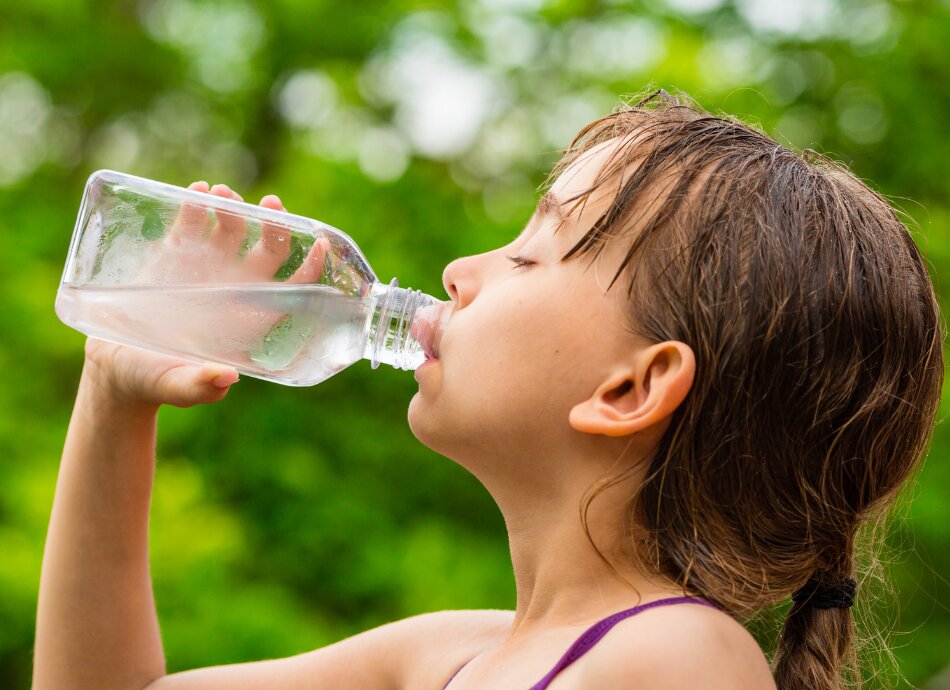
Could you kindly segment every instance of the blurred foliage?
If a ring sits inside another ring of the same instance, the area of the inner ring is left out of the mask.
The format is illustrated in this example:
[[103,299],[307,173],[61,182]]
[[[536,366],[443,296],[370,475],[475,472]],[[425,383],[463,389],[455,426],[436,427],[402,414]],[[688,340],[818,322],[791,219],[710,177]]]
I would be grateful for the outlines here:
[[[62,443],[81,366],[83,337],[57,322],[52,306],[84,181],[94,169],[107,167],[183,185],[197,179],[229,183],[252,201],[277,192],[290,210],[338,226],[357,240],[380,277],[442,296],[441,272],[447,261],[510,241],[533,208],[535,188],[577,128],[649,82],[690,92],[705,106],[751,120],[786,143],[834,154],[906,210],[944,300],[950,271],[950,136],[950,5],[944,0],[734,0],[486,0],[463,2],[403,0],[355,5],[308,0],[0,1],[0,333],[0,655],[0,687],[27,687],[41,555]],[[154,582],[170,670],[294,654],[397,618],[443,608],[515,606],[503,521],[486,492],[465,471],[416,442],[405,423],[406,405],[417,385],[409,374],[363,362],[312,389],[290,389],[245,378],[219,406],[162,412],[151,543]],[[928,460],[889,539],[887,565],[895,592],[874,605],[873,615],[889,630],[906,683],[947,688],[948,602],[950,437],[939,424]],[[766,648],[773,627],[759,626]]]

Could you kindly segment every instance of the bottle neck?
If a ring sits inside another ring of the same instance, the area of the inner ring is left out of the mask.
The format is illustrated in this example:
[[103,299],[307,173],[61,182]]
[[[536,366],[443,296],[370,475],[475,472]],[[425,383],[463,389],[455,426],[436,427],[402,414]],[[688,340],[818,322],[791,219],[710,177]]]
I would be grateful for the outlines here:
[[382,362],[403,370],[415,369],[424,362],[426,358],[423,344],[413,334],[422,329],[412,327],[415,320],[438,320],[440,301],[417,290],[399,288],[397,279],[393,278],[388,286],[378,282],[373,284],[368,300],[369,304],[366,342],[362,357],[371,361],[373,370]]

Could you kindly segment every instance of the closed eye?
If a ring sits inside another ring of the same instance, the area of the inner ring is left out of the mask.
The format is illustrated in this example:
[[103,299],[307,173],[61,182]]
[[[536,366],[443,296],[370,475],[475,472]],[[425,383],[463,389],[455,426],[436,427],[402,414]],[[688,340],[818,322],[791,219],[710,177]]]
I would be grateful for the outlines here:
[[533,261],[525,259],[521,257],[517,256],[506,256],[507,259],[515,263],[517,267],[522,267],[530,265],[534,263]]

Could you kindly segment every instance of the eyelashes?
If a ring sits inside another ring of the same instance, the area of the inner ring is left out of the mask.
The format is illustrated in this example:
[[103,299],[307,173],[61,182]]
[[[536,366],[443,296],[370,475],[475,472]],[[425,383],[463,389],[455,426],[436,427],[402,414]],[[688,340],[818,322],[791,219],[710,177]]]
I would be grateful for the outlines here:
[[521,257],[517,256],[506,256],[505,258],[511,261],[516,264],[516,267],[522,267],[530,265],[534,263],[533,261],[525,259]]

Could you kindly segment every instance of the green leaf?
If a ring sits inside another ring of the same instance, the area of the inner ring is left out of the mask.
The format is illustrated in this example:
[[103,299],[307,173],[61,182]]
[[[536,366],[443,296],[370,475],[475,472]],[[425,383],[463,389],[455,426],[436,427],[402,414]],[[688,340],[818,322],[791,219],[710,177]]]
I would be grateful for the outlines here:
[[308,340],[313,331],[313,323],[307,324],[296,323],[293,315],[286,315],[272,327],[264,337],[259,347],[247,353],[252,360],[271,371],[278,371],[288,366],[299,353]]
[[288,257],[275,274],[274,279],[278,281],[285,281],[299,268],[310,249],[313,243],[313,238],[304,238],[294,233],[291,236],[291,250]]
[[142,236],[148,240],[157,240],[164,236],[164,224],[162,219],[157,211],[150,211],[144,216],[141,231]]

